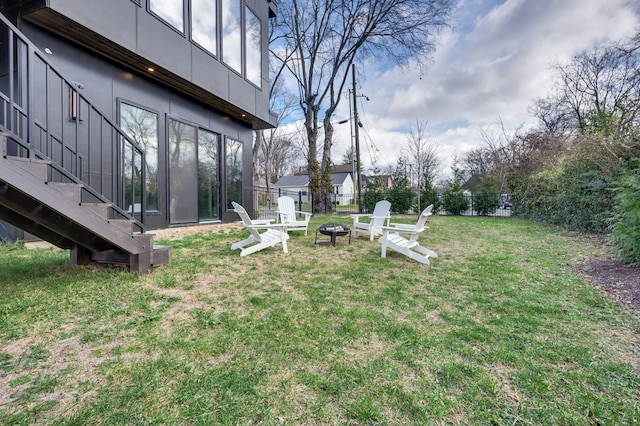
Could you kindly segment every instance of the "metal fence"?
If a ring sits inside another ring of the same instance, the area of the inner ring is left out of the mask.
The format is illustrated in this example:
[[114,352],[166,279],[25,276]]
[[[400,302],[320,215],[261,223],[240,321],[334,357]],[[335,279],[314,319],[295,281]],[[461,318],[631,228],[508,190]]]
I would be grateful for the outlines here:
[[[449,195],[435,194],[431,197],[426,199],[420,197],[416,192],[410,196],[409,207],[401,213],[417,214],[430,204],[434,204],[434,214],[441,215],[483,216],[498,217],[510,217],[512,213],[511,194],[483,194],[461,193],[454,196]],[[279,188],[253,187],[254,199],[254,216],[262,218],[275,218],[277,210],[277,199],[282,196],[288,196],[294,199],[298,211],[312,212],[312,195],[305,191],[292,191]],[[356,202],[358,198],[356,194],[337,193],[328,195],[329,201],[324,204],[326,208],[324,213],[352,214],[361,212],[366,213],[370,212],[365,204],[361,208]],[[389,199],[392,203],[392,212],[398,213],[389,194],[382,194],[382,199]],[[367,194],[363,192],[362,200],[367,200]]]

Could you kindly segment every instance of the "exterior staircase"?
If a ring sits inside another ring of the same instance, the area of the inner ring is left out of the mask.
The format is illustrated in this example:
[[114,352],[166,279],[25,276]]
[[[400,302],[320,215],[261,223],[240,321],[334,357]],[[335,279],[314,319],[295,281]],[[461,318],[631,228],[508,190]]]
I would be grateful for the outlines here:
[[128,265],[132,272],[145,275],[152,266],[170,263],[170,247],[153,246],[153,235],[145,233],[144,219],[146,214],[145,165],[145,151],[81,94],[77,84],[63,76],[33,44],[0,13],[0,44],[3,48],[0,59],[0,220],[15,226],[60,248],[70,250],[70,262],[74,264],[103,263]]
[[[70,250],[70,263],[75,264],[86,264],[93,262],[129,265],[130,271],[142,274],[147,273],[151,266],[166,264],[170,262],[170,247],[153,246],[153,234],[135,232],[135,220],[125,217],[115,209],[113,204],[92,200],[91,193],[86,193],[84,183],[51,182],[50,160],[32,159],[9,155],[12,140],[9,134],[0,133],[0,219],[26,231],[60,248]],[[89,197],[89,201],[82,200]]]

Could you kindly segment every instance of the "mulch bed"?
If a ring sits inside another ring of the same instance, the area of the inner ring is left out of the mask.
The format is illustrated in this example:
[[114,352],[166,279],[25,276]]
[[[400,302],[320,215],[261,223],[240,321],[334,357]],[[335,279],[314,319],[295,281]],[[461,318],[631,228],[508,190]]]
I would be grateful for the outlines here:
[[635,266],[630,266],[614,259],[597,259],[587,261],[577,267],[578,271],[590,281],[600,287],[605,293],[610,294],[624,304],[633,309],[640,310],[640,267]]

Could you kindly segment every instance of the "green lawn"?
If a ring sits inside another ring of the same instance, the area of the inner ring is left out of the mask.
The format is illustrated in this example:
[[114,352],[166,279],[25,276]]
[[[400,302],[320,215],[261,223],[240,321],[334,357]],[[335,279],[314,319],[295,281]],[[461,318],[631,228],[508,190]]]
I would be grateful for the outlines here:
[[[140,278],[121,269],[69,266],[67,252],[0,246],[0,424],[22,424],[363,425],[547,425],[636,425],[640,418],[640,316],[607,298],[573,271],[576,262],[611,254],[592,240],[522,220],[463,217],[432,217],[421,241],[440,255],[429,267],[392,252],[381,260],[379,244],[360,237],[349,245],[342,239],[336,247],[314,244],[314,234],[292,233],[287,255],[277,246],[242,259],[228,247],[248,234],[242,229],[223,229],[159,243],[173,245],[172,263]],[[313,216],[312,227],[335,219],[329,216]]]

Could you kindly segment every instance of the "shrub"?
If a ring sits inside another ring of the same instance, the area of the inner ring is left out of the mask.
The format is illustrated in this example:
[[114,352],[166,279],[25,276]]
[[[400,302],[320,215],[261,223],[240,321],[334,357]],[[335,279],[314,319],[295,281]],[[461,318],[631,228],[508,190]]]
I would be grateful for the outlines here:
[[414,202],[414,194],[412,190],[408,187],[398,186],[394,186],[388,193],[388,201],[390,201],[392,206],[391,207],[392,212],[400,214],[404,214],[408,212],[413,206]]
[[394,186],[389,190],[387,199],[391,202],[391,211],[400,214],[404,214],[411,210],[414,204],[414,193],[406,176],[401,173],[397,172],[394,175]]
[[485,216],[495,212],[500,205],[500,198],[498,194],[494,192],[481,192],[481,193],[474,195],[474,207],[478,215],[483,215]]
[[385,197],[382,182],[379,176],[375,176],[367,186],[366,191],[362,196],[363,208],[363,212],[371,212],[374,210],[376,202],[383,200]]
[[573,168],[560,168],[551,170],[545,170],[534,175],[524,184],[515,190],[517,199],[516,211],[519,215],[546,223],[560,226],[566,229],[582,232],[599,233],[605,233],[608,229],[607,221],[611,215],[615,183],[611,175],[603,173],[598,170],[590,170],[584,171]]
[[452,191],[448,189],[443,192],[443,207],[449,214],[456,215],[460,215],[469,208],[469,202],[467,196],[466,197],[462,191]]
[[421,194],[421,205],[423,208],[429,205],[433,204],[433,212],[439,211],[442,206],[442,202],[437,190],[433,189],[428,190],[424,190]]
[[463,192],[462,184],[465,178],[465,174],[464,170],[458,167],[457,160],[454,159],[454,163],[452,167],[453,175],[453,179],[449,181],[443,193],[443,207],[449,214],[460,215],[469,208],[469,201]]
[[363,211],[368,212],[372,212],[374,209],[377,202],[384,199],[384,192],[381,190],[371,190],[367,189],[367,191],[363,195]]
[[618,180],[618,189],[615,198],[614,210],[615,214],[611,221],[613,224],[611,228],[612,231],[610,237],[612,241],[617,247],[620,254],[623,259],[628,262],[636,265],[640,265],[640,166]]
[[480,186],[480,192],[474,196],[473,200],[474,204],[474,208],[479,215],[483,215],[485,216],[495,212],[500,204],[500,198],[497,192],[494,177],[486,177],[482,182]]

